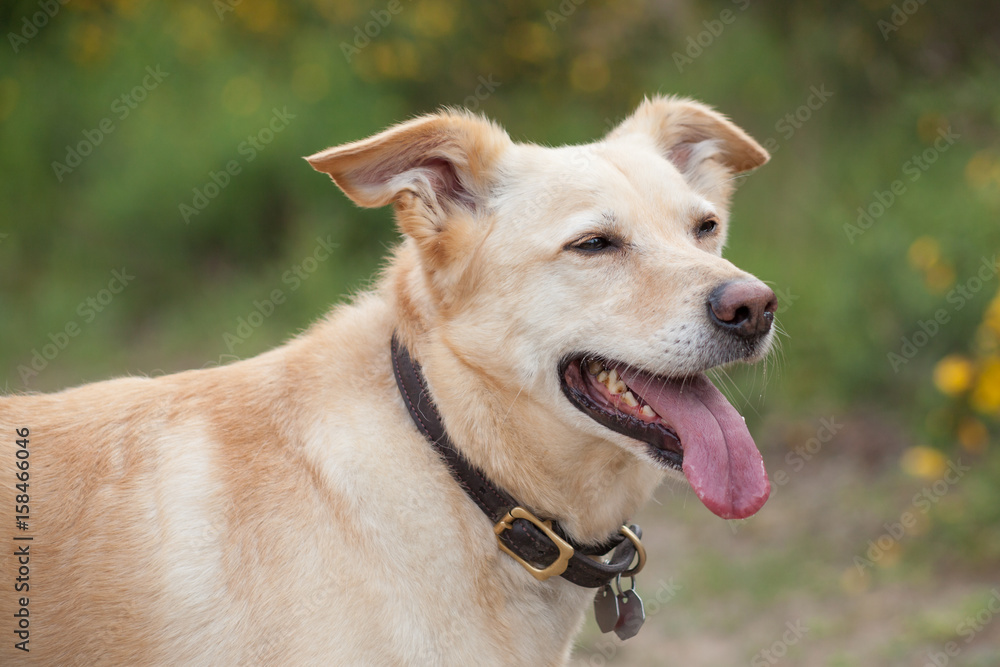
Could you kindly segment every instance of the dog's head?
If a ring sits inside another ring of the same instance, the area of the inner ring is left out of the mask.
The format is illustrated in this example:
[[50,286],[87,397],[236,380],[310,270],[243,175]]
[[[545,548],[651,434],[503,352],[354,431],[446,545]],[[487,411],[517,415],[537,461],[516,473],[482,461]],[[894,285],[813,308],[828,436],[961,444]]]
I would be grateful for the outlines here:
[[775,296],[763,283],[721,258],[729,220],[728,206],[736,175],[766,163],[769,154],[750,137],[717,112],[687,99],[650,99],[602,140],[589,145],[551,148],[513,142],[497,125],[463,112],[443,112],[404,123],[366,140],[326,150],[307,159],[317,170],[327,173],[360,206],[394,205],[401,230],[417,250],[421,288],[416,296],[423,328],[447,339],[449,347],[493,381],[541,407],[565,428],[612,443],[659,467],[682,471],[699,497],[714,513],[727,518],[752,516],[764,503],[770,490],[762,460],[740,416],[702,373],[721,364],[762,359],[771,345]]

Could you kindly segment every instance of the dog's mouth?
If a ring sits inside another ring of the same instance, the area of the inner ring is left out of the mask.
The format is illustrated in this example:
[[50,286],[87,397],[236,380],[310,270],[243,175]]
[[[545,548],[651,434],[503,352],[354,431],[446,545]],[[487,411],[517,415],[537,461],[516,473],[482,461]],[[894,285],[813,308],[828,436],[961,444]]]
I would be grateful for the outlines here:
[[682,471],[701,501],[714,513],[723,518],[746,518],[757,512],[769,496],[770,486],[761,456],[740,415],[703,373],[681,378],[655,376],[622,363],[591,355],[577,355],[566,359],[559,365],[562,390],[571,403],[602,426],[647,444],[650,457],[663,466]]

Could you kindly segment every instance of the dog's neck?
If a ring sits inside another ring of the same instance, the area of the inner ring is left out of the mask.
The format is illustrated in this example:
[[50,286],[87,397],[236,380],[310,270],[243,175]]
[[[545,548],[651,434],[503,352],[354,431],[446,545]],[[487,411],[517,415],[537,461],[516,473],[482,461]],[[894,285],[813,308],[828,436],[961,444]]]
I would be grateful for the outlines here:
[[[583,542],[603,541],[650,499],[663,474],[610,442],[570,429],[552,413],[552,409],[518,386],[517,382],[500,376],[497,369],[480,364],[479,353],[464,349],[461,339],[450,335],[451,329],[447,322],[435,322],[421,271],[414,258],[408,258],[405,246],[400,252],[396,272],[387,276],[401,339],[421,366],[452,441],[470,463],[484,471],[492,480],[534,510],[557,519],[572,537]],[[432,313],[419,318],[414,313]],[[563,400],[561,395],[550,400]]]

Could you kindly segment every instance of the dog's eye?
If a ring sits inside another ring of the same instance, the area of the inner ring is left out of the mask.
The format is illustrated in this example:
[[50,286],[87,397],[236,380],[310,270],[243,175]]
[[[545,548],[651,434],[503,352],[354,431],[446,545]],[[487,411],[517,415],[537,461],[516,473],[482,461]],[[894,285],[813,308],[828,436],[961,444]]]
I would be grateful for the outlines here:
[[602,236],[595,235],[586,237],[574,243],[570,244],[569,248],[586,252],[598,252],[617,247],[617,244],[612,240]]
[[696,236],[700,239],[712,234],[718,229],[718,221],[714,218],[709,218],[702,221],[696,229]]

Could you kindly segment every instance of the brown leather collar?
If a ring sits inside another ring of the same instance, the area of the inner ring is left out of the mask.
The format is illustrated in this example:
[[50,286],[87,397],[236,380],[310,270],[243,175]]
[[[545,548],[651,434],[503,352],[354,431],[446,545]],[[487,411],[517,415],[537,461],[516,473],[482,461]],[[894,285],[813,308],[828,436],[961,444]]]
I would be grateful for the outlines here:
[[[640,541],[641,530],[638,526],[622,527],[620,532],[599,545],[582,545],[570,539],[556,521],[542,521],[514,499],[506,492],[489,481],[484,473],[466,460],[457,450],[447,434],[438,411],[428,390],[419,366],[393,334],[391,347],[394,373],[400,393],[417,428],[440,454],[455,479],[493,524],[500,548],[513,557],[540,581],[557,574],[577,585],[598,589],[620,576],[634,576],[644,563],[645,553]],[[605,554],[613,549],[613,553],[607,564],[588,557]],[[634,568],[629,566],[638,555],[638,562]]]

